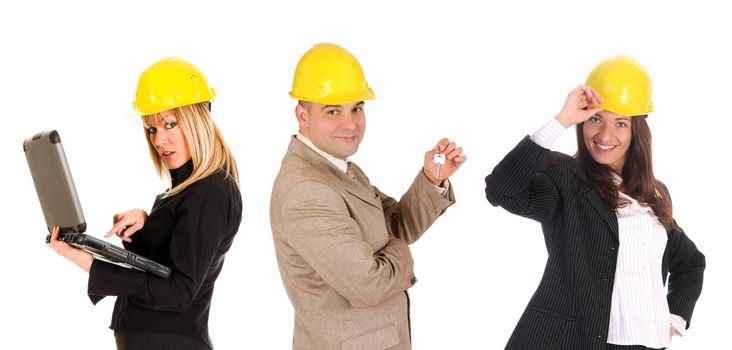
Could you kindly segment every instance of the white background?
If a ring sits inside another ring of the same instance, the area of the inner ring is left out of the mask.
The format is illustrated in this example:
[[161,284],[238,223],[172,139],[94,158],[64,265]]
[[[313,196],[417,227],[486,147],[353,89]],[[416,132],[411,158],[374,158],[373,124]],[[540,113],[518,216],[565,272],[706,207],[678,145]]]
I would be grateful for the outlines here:
[[[559,110],[567,93],[584,79],[594,65],[607,56],[630,53],[645,66],[653,80],[655,111],[648,120],[654,135],[655,173],[672,191],[676,219],[707,257],[706,280],[687,336],[673,340],[672,349],[728,348],[730,311],[728,270],[730,266],[729,189],[730,81],[732,77],[729,35],[732,31],[728,11],[706,2],[641,1],[582,2],[524,1],[501,2],[425,1],[416,2],[268,1],[257,5],[178,1],[26,1],[0,5],[0,95],[2,115],[0,212],[3,232],[0,338],[17,348],[112,349],[115,341],[108,328],[114,297],[93,306],[86,297],[86,274],[42,244],[47,232],[20,143],[38,131],[57,129],[61,134],[91,234],[100,235],[110,227],[112,214],[135,207],[150,208],[155,195],[166,188],[151,167],[139,119],[129,117],[138,76],[146,66],[167,56],[180,55],[200,66],[217,92],[212,114],[238,160],[244,201],[243,222],[217,283],[210,316],[210,333],[217,349],[289,349],[294,315],[278,274],[268,218],[270,190],[291,135],[296,131],[295,102],[287,96],[297,59],[316,42],[335,42],[358,56],[377,98],[367,103],[368,131],[355,160],[383,192],[399,197],[421,167],[423,153],[444,135],[463,145],[469,161],[451,179],[458,201],[412,248],[419,282],[411,289],[414,349],[502,349],[542,275],[546,254],[539,225],[491,206],[485,199],[483,178],[523,136],[534,131]],[[565,133],[556,149],[574,153],[574,130]]]

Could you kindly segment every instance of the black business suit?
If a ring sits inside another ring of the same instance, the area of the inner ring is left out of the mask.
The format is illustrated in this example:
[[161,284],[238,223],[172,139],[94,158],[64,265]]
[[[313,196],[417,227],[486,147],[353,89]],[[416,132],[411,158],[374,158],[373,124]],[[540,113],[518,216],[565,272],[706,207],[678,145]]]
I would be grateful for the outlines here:
[[[492,174],[486,177],[486,197],[492,205],[501,206],[512,213],[539,221],[542,225],[548,256],[544,274],[538,287],[508,342],[506,349],[578,350],[605,349],[609,325],[611,300],[617,259],[618,235],[618,221],[613,209],[604,204],[592,187],[575,159],[557,152],[552,152],[536,144],[527,136],[496,166]],[[668,240],[662,263],[663,282],[670,271],[668,301],[670,312],[685,318],[688,327],[695,303],[701,291],[705,258],[679,227],[674,224],[675,228],[667,230]]]
[[[162,343],[181,349],[213,348],[208,331],[208,318],[215,282],[223,267],[225,255],[231,246],[242,217],[242,203],[239,189],[234,180],[220,170],[193,183],[177,194],[165,197],[161,195],[157,197],[143,228],[136,232],[131,243],[124,243],[125,248],[171,267],[173,271],[169,279],[164,279],[141,272],[127,269],[95,259],[91,268],[88,283],[88,293],[94,304],[105,296],[117,296],[110,328],[115,329],[115,336],[120,349],[134,349],[161,348],[153,344]],[[170,171],[172,186],[176,186],[192,175],[193,165],[190,159],[185,165]],[[189,346],[183,345],[190,338]]]

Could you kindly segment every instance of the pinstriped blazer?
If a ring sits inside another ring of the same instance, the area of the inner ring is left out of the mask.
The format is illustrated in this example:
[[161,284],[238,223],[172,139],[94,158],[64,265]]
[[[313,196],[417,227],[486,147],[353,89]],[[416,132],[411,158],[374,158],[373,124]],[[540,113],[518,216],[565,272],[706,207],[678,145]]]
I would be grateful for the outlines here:
[[[541,223],[548,254],[548,258],[543,277],[507,344],[506,349],[553,349],[572,350],[605,349],[608,332],[611,301],[619,243],[617,218],[613,210],[603,203],[574,158],[557,152],[552,152],[537,145],[527,136],[504,158],[486,178],[486,197],[493,206],[500,206],[512,213],[536,220]],[[674,228],[667,230],[668,239],[662,263],[662,278],[665,284],[669,275],[667,301],[671,312],[686,319],[688,327],[696,301],[701,293],[705,258],[688,237],[674,222]]]

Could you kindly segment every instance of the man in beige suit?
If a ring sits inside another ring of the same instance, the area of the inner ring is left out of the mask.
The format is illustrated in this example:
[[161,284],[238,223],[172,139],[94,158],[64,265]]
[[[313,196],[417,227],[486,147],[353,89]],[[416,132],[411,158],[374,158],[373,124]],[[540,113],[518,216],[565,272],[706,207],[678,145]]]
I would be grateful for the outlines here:
[[[273,188],[270,211],[273,236],[282,280],[295,311],[293,349],[411,349],[408,290],[415,282],[412,257],[408,245],[416,241],[427,229],[455,201],[447,179],[466,161],[461,148],[445,138],[424,155],[424,168],[419,171],[409,189],[398,202],[372,186],[363,171],[347,159],[357,151],[365,130],[364,100],[374,99],[357,59],[343,48],[333,44],[317,44],[303,56],[297,66],[291,96],[300,100],[295,110],[300,132],[292,138]],[[446,156],[436,180],[437,167],[432,158],[437,152]]]

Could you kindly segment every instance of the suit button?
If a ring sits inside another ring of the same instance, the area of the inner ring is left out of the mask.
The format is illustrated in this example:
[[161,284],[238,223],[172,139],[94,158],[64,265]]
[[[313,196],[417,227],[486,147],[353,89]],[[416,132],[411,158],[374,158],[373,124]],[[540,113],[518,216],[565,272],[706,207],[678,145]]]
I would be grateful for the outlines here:
[[616,247],[612,246],[609,248],[613,251],[616,249],[614,248]]
[[603,279],[604,282],[608,282],[609,280],[609,279],[606,275]]

